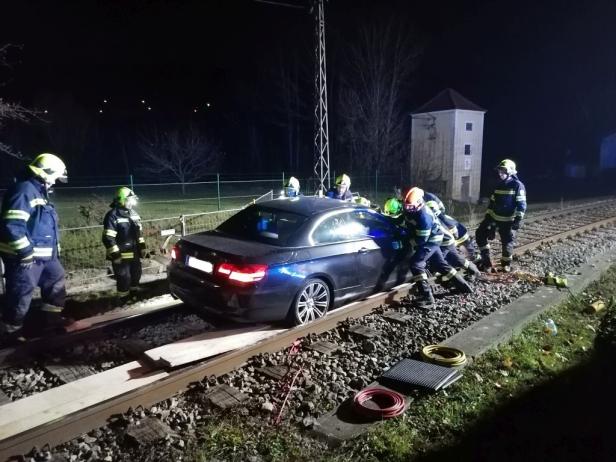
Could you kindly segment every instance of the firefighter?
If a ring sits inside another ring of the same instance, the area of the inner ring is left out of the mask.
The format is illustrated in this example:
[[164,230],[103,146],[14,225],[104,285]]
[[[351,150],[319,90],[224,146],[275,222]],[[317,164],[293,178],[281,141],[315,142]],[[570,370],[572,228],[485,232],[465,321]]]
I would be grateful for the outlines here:
[[386,200],[384,204],[382,213],[386,216],[391,219],[394,224],[402,226],[404,224],[403,205],[401,201],[394,197]]
[[342,174],[337,177],[335,181],[335,186],[329,189],[326,195],[328,198],[332,198],[341,200],[346,201],[352,201],[353,197],[350,188],[351,182],[350,177],[346,174]]
[[300,196],[300,183],[298,179],[292,176],[291,176],[285,184],[282,196],[285,197],[296,197]]
[[461,223],[451,216],[446,214],[446,209],[443,203],[437,195],[426,191],[425,196],[426,205],[430,207],[434,214],[438,217],[445,227],[455,238],[455,247],[463,246],[466,251],[468,259],[472,262],[475,261],[476,253],[475,245],[468,232],[467,228]]
[[145,249],[145,241],[142,235],[142,227],[139,216],[134,209],[137,205],[139,199],[129,187],[120,187],[116,192],[114,199],[110,205],[111,209],[105,215],[103,223],[104,228],[102,238],[106,251],[107,259],[111,261],[114,274],[116,278],[117,295],[121,303],[126,301],[131,292],[137,292],[142,272],[141,260],[142,254]]
[[463,293],[471,293],[472,289],[457,271],[445,261],[441,252],[441,247],[443,239],[443,230],[442,226],[432,212],[430,208],[425,205],[424,198],[424,192],[420,188],[414,187],[409,190],[404,198],[404,213],[405,221],[414,244],[415,250],[410,261],[410,268],[413,275],[412,279],[416,284],[419,298],[418,302],[420,307],[428,308],[433,306],[434,299],[426,272],[426,267],[428,263],[441,274],[441,282],[445,285],[451,285]]
[[484,219],[480,224],[476,232],[476,239],[481,255],[481,266],[483,270],[492,271],[493,267],[490,257],[490,247],[488,240],[494,239],[497,230],[501,239],[502,251],[500,264],[503,271],[510,272],[515,238],[515,232],[519,229],[526,210],[526,191],[522,182],[518,179],[516,165],[512,160],[506,159],[499,163],[496,169],[500,180],[493,193]]
[[6,282],[6,304],[2,311],[1,331],[8,335],[9,341],[25,340],[23,336],[23,327],[35,288],[39,287],[41,292],[43,328],[65,326],[70,323],[62,316],[66,296],[64,268],[59,260],[60,243],[59,238],[58,216],[53,205],[49,201],[49,194],[56,181],[67,183],[67,170],[63,161],[54,154],[44,153],[37,156],[28,166],[25,178],[11,186],[3,198],[0,220],[0,255],[4,261]]

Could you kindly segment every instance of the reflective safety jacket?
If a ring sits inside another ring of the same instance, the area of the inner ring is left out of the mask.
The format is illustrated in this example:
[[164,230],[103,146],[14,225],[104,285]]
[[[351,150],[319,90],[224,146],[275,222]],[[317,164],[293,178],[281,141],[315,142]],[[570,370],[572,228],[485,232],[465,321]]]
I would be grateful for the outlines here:
[[23,259],[32,257],[39,261],[46,261],[58,257],[59,249],[59,236],[58,217],[53,204],[49,203],[47,191],[44,184],[34,177],[16,183],[9,188],[3,199],[0,215],[0,257],[12,259]]
[[443,203],[437,195],[429,192],[424,192],[424,198],[425,204],[431,209],[435,216],[440,217],[441,214],[445,212],[445,207]]
[[118,206],[115,206],[104,216],[102,241],[106,249],[107,258],[111,260],[115,260],[119,258],[123,260],[130,260],[136,258],[140,258],[141,252],[145,247],[145,241],[141,234],[142,228],[140,217],[135,211]]
[[429,207],[424,206],[415,212],[411,212],[405,211],[405,220],[411,239],[416,246],[429,245],[436,245],[441,246],[444,234],[442,226]]
[[490,199],[490,203],[486,212],[491,218],[498,222],[512,222],[517,218],[521,220],[524,216],[526,209],[526,191],[522,182],[518,179],[516,175],[511,175],[505,180],[499,182]]
[[353,199],[353,195],[348,187],[344,194],[340,195],[339,195],[336,187],[332,187],[328,191],[327,190],[326,197],[346,201],[352,201]]

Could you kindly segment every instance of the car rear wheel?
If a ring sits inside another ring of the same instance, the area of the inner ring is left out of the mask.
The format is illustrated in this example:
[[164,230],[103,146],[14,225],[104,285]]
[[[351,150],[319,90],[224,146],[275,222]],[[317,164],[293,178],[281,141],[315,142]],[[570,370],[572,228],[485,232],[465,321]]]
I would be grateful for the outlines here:
[[295,325],[304,325],[324,316],[327,312],[330,305],[331,297],[328,285],[323,281],[319,279],[311,279],[305,282],[295,298],[289,314],[289,320]]

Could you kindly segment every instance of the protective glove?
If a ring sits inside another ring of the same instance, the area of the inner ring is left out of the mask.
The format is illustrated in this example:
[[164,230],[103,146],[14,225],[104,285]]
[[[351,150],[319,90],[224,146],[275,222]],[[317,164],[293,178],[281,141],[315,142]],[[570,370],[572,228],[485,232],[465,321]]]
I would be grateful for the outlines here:
[[122,261],[120,252],[114,252],[112,253],[111,253],[109,258],[113,264],[120,264]]
[[520,229],[521,223],[521,219],[518,217],[516,217],[513,222],[511,228],[511,229],[516,231]]
[[147,252],[146,251],[146,246],[145,242],[140,242],[139,245],[138,254],[140,258],[145,258]]
[[20,268],[25,269],[29,269],[32,267],[33,263],[33,255],[31,254],[21,259],[19,264]]

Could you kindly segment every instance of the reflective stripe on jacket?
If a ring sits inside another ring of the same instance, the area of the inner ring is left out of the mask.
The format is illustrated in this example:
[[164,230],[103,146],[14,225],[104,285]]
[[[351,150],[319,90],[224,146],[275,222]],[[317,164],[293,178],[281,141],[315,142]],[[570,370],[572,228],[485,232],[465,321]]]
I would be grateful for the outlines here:
[[57,257],[59,249],[59,232],[58,217],[53,204],[49,203],[45,185],[35,178],[31,178],[16,183],[9,188],[3,199],[0,215],[0,255],[4,258],[22,259],[32,256],[36,260],[46,261]]
[[500,181],[492,194],[488,208],[486,213],[496,221],[505,222],[510,222],[517,218],[521,219],[524,218],[526,207],[526,191],[524,185],[515,175],[511,175],[504,181]]
[[107,256],[109,257],[113,254],[119,254],[121,258],[125,260],[132,259],[140,255],[139,250],[144,247],[145,243],[144,239],[141,233],[142,227],[139,215],[135,212],[122,207],[116,206],[107,212],[104,218],[103,227],[102,241],[106,249]]
[[425,206],[415,212],[405,212],[405,218],[407,227],[411,238],[418,247],[425,244],[434,244],[440,246],[443,240],[443,229],[439,221],[434,215],[429,207]]

